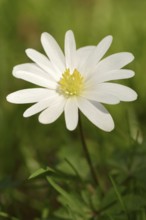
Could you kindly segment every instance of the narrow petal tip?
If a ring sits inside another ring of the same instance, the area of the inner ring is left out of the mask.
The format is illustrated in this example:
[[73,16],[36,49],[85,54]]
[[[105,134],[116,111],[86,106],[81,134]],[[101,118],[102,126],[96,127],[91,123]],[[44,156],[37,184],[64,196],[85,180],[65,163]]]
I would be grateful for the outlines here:
[[129,53],[129,57],[131,57],[131,62],[135,59],[134,55],[131,53]]
[[10,94],[6,96],[6,100],[9,102],[11,102],[11,94]]
[[34,49],[28,48],[25,50],[26,55],[29,56],[29,55],[33,50]]
[[66,126],[66,129],[70,131],[73,131],[77,128],[75,127],[70,127]]
[[133,78],[131,77],[135,76],[135,72],[132,70],[128,70],[129,76],[129,78]]
[[23,114],[24,119],[25,118],[29,117],[31,116],[27,113],[27,109]]
[[121,55],[120,54],[122,55],[123,53],[123,57],[125,57],[127,59],[128,63],[127,64],[132,62],[135,58],[133,54],[130,52],[122,52],[117,54]]
[[12,93],[8,95],[7,94],[6,100],[11,103],[18,104],[19,104],[19,103],[16,97],[15,98],[15,93],[17,92],[14,92]]
[[11,103],[18,104],[20,103],[18,102],[16,96],[15,98],[15,93],[16,92],[12,93],[8,95],[7,94],[6,100]]
[[14,66],[12,70],[12,74],[14,77],[17,71],[18,71],[18,67],[16,66]]
[[107,127],[104,131],[109,132],[113,131],[115,127],[114,121],[113,123],[109,124],[111,125]]
[[40,116],[42,115],[39,115],[38,120],[41,124],[47,124],[46,120],[45,120]]
[[131,101],[133,101],[137,100],[138,96],[138,95],[134,90],[133,93],[133,98],[132,96]]
[[104,37],[112,43],[113,39],[113,36],[111,35],[107,35],[109,36]]
[[69,34],[73,35],[73,31],[71,30],[67,30],[65,34],[66,35],[71,35]]
[[45,32],[44,31],[41,35],[41,41],[43,41],[49,36],[47,35],[51,35],[49,33]]

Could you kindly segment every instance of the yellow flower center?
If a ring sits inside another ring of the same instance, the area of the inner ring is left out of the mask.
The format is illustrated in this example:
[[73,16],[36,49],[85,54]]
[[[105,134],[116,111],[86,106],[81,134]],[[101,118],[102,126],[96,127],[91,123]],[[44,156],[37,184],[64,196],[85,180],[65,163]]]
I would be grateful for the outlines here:
[[72,74],[71,74],[69,69],[66,69],[64,73],[63,72],[62,77],[58,83],[59,84],[59,88],[58,88],[60,93],[64,94],[66,96],[74,96],[79,95],[83,88],[84,80],[84,79],[78,71],[78,70],[75,69]]

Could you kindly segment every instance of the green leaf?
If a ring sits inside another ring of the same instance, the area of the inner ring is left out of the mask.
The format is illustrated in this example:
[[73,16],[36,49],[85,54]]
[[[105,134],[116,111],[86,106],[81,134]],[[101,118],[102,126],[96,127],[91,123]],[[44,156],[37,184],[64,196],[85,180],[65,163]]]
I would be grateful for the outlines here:
[[115,182],[111,176],[110,175],[110,179],[114,188],[116,194],[118,199],[119,199],[119,201],[124,211],[126,211],[126,208],[124,202],[118,189]]
[[82,182],[82,178],[81,178],[79,173],[75,166],[73,165],[71,161],[66,158],[65,159],[65,160],[67,163],[71,168],[73,170],[77,177],[79,177],[79,178]]
[[46,173],[51,172],[55,173],[55,170],[51,169],[53,168],[47,167],[44,169],[45,168],[41,168],[35,171],[34,173],[30,175],[28,179],[29,179],[29,180],[37,177]]
[[53,179],[47,176],[46,178],[48,182],[52,185],[54,189],[60,193],[68,202],[71,206],[74,205],[68,193],[57,184],[56,184],[54,180],[53,182]]
[[60,195],[58,198],[59,201],[66,210],[67,207],[68,213],[72,213],[72,215],[76,216],[76,215],[80,217],[81,219],[83,218],[84,220],[88,219],[92,216],[92,212],[89,207],[85,204],[81,197],[80,198],[78,194],[71,192],[67,192],[63,189],[56,183],[55,182],[51,177],[47,177],[47,180],[52,186]]
[[129,219],[129,218],[126,206],[123,199],[122,198],[122,197],[115,182],[111,176],[110,175],[110,179],[114,188],[115,192],[120,203],[123,210],[127,216],[127,219]]
[[[116,206],[114,205],[118,203],[117,200],[117,196],[115,192],[115,190],[112,186],[106,193],[104,197],[102,199],[100,203],[100,208],[105,210],[110,209],[112,208],[110,207]],[[118,190],[121,195],[124,191],[125,189],[125,187],[121,186],[117,188],[119,189]],[[120,209],[121,211],[121,207],[120,205]],[[118,211],[117,207],[116,210]]]

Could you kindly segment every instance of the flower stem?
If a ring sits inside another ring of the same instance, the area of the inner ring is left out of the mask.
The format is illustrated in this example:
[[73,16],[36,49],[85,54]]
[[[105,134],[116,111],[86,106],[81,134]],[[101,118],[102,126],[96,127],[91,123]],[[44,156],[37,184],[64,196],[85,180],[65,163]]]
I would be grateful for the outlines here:
[[79,115],[79,131],[82,145],[83,149],[87,162],[89,166],[92,177],[95,184],[96,185],[98,185],[98,182],[96,173],[93,165],[92,162],[88,149],[86,144],[85,139],[83,132],[82,124],[80,114]]

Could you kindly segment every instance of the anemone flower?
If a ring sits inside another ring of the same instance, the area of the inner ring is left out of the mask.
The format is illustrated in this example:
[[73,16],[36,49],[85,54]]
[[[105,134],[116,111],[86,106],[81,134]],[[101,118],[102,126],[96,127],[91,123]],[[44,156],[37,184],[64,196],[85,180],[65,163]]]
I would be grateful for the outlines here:
[[121,101],[134,101],[137,97],[136,92],[126,86],[111,82],[110,81],[129,78],[134,76],[134,71],[127,69],[123,69],[123,67],[132,61],[135,57],[130,53],[126,52],[122,52],[111,55],[104,58],[103,57],[111,45],[112,40],[112,36],[107,36],[96,46],[87,46],[76,49],[76,44],[73,32],[70,30],[65,33],[65,39],[64,54],[63,52],[54,38],[48,33],[43,33],[41,36],[41,42],[47,57],[33,49],[27,49],[26,54],[33,62],[18,65],[14,67],[13,72],[14,76],[32,83],[38,86],[37,88],[25,89],[11,93],[7,96],[7,100],[12,103],[20,104],[27,103],[33,103],[33,105],[26,110],[23,115],[25,118],[33,115],[39,112],[39,122],[46,124],[52,123],[58,119],[60,115],[64,112],[66,126],[68,130],[74,130],[78,124],[79,112],[80,111],[96,126],[105,131],[110,132],[114,127],[114,123],[110,114],[102,104],[117,104]]

